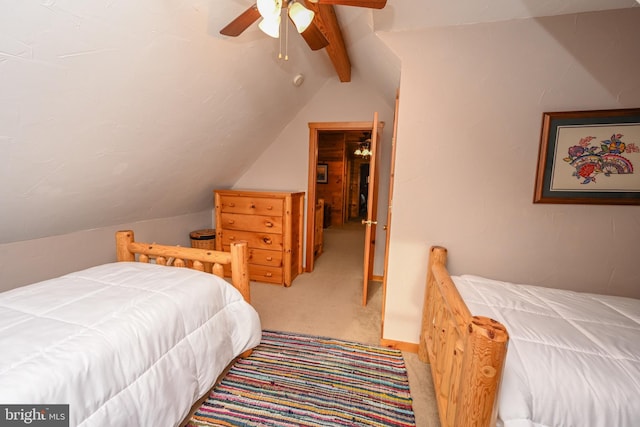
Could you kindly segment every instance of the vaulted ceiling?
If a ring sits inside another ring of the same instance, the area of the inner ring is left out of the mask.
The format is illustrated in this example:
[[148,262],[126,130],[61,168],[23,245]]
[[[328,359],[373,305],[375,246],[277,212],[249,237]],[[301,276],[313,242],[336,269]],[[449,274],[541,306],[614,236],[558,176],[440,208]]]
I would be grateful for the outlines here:
[[[327,82],[338,79],[337,69],[324,49],[313,52],[292,29],[284,47],[290,60],[277,59],[281,43],[264,35],[255,25],[236,38],[220,36],[219,29],[252,4],[251,0],[156,0],[89,2],[62,0],[0,2],[0,179],[0,244],[141,220],[201,211],[209,208],[212,183],[219,188],[232,186],[292,119],[286,112],[302,109]],[[351,66],[351,79],[365,82],[392,105],[400,75],[400,62],[380,36],[386,32],[422,30],[426,28],[637,6],[636,0],[465,0],[453,1],[419,0],[390,0],[383,10],[334,6]],[[305,75],[304,84],[298,87],[291,84],[295,75]]]

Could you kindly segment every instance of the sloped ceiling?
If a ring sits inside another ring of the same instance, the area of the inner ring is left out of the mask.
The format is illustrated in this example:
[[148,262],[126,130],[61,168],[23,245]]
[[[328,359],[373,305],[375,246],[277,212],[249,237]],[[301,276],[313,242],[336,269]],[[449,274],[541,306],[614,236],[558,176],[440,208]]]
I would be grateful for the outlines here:
[[[279,42],[263,35],[255,25],[237,38],[225,38],[217,32],[252,2],[244,0],[157,0],[86,2],[62,0],[0,2],[0,179],[0,244],[147,219],[167,217],[210,209],[212,188],[231,187],[287,124],[293,112],[303,107],[328,80],[337,78],[324,51],[312,52],[292,29],[285,47],[289,61],[278,60]],[[390,0],[385,9],[378,11],[336,6],[353,69],[353,78],[365,80],[392,103],[401,73],[398,60],[373,31],[402,31],[428,27],[637,6],[634,0],[492,0],[464,0],[449,2],[430,0]],[[304,85],[295,88],[291,81],[296,74],[305,75]]]
[[389,0],[387,6],[374,16],[376,31],[397,31],[418,30],[427,28],[502,21],[596,11],[638,7],[636,0],[455,0],[451,1],[419,0]]
[[[211,206],[211,188],[231,186],[290,119],[289,111],[297,110],[332,76],[329,62],[323,55],[311,55],[301,41],[290,37],[288,50],[290,61],[277,60],[277,41],[255,34],[239,40],[224,40],[213,23],[218,17],[214,1],[173,0],[158,1],[65,2],[52,0],[36,2],[2,2],[0,8],[0,137],[0,175],[4,184],[0,189],[0,242],[5,243],[138,220],[165,217],[205,210]],[[298,89],[291,84],[294,74],[304,73],[307,81]]]

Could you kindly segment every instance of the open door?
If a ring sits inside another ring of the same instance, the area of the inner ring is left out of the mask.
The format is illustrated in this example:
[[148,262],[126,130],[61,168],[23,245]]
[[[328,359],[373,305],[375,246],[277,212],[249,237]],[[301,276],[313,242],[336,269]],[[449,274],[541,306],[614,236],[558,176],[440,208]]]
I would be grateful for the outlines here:
[[368,289],[369,279],[373,273],[373,266],[375,250],[375,240],[377,225],[377,206],[378,184],[378,170],[377,165],[379,158],[379,151],[377,148],[377,142],[380,138],[380,129],[378,125],[378,112],[374,113],[370,150],[372,151],[369,167],[369,175],[368,198],[366,219],[361,220],[366,228],[365,232],[364,253],[364,261],[363,265],[364,269],[363,280],[363,306],[366,306],[368,297]]

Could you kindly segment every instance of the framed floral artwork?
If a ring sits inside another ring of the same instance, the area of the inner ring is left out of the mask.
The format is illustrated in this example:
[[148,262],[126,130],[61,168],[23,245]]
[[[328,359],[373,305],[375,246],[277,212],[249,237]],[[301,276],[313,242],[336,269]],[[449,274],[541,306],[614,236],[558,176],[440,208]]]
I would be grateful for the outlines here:
[[611,204],[640,204],[640,109],[630,109],[564,112],[543,112],[543,119],[534,197],[534,203]]

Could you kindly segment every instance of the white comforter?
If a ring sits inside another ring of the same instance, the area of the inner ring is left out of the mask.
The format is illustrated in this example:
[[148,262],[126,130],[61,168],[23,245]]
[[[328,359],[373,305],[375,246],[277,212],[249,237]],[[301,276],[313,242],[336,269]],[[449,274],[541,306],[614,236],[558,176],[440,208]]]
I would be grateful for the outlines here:
[[580,293],[523,285],[516,285],[473,276],[462,276],[452,278],[472,314],[490,317],[504,323],[509,333],[510,339],[499,399],[499,420],[506,427],[572,426],[577,427],[636,427],[640,425],[640,300]]
[[0,294],[0,403],[5,404],[70,404],[70,426],[175,426],[185,417],[193,403],[207,391],[234,357],[259,343],[261,336],[260,320],[256,312],[231,285],[216,276],[182,268],[172,268],[140,263],[114,263],[96,267]]

